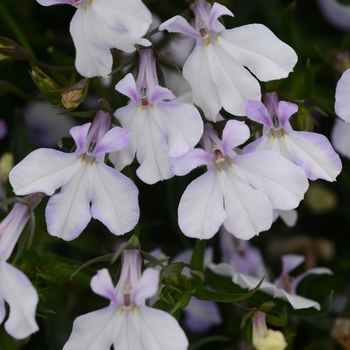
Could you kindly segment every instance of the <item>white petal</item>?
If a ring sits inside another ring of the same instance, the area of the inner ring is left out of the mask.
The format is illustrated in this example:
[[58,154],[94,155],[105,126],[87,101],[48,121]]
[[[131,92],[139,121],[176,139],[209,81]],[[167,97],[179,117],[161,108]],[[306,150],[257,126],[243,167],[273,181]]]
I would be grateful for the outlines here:
[[115,305],[119,302],[123,302],[117,300],[117,295],[116,295],[114,286],[110,275],[107,269],[100,269],[102,270],[98,270],[97,274],[91,279],[90,285],[93,292],[106,298],[112,301]]
[[302,309],[312,307],[317,308],[315,309],[320,310],[320,304],[317,302],[303,297],[298,295],[294,295],[287,292],[281,289],[276,289],[275,294],[274,292],[274,297],[278,297],[285,300],[289,302],[294,309]]
[[101,221],[114,235],[120,235],[130,231],[134,228],[138,221],[139,217],[138,194],[138,190],[134,183],[128,178],[114,169],[103,163],[96,163],[91,169],[91,209],[92,217]]
[[341,160],[332,147],[328,139],[323,135],[315,133],[298,131],[292,131],[286,135],[287,146],[295,163],[303,169],[307,177],[312,180],[315,180],[319,178],[329,181],[334,181],[339,174],[342,168]]
[[116,327],[120,327],[125,319],[118,308],[110,305],[109,307],[80,316],[74,321],[71,335],[66,344],[64,345],[63,350],[109,350],[115,337]]
[[137,315],[135,311],[134,318],[139,317],[139,335],[143,347],[139,349],[152,350],[186,350],[189,344],[185,334],[174,317],[163,311],[143,306],[142,306],[137,309]]
[[251,24],[232,29],[223,31],[221,35],[224,40],[223,46],[227,50],[231,52],[235,60],[247,68],[261,81],[267,81],[284,78],[292,71],[297,61],[297,56],[294,50],[289,46],[280,40],[266,27],[260,24]]
[[91,166],[85,162],[80,162],[79,168],[74,175],[61,189],[59,193],[51,197],[47,205],[45,214],[46,214],[47,229],[50,235],[58,237],[68,241],[72,240],[79,236],[81,232],[85,229],[91,218],[90,207],[90,178]]
[[283,221],[288,227],[292,227],[296,225],[296,222],[298,218],[298,212],[295,210],[290,210],[286,211],[280,210],[279,209],[278,214]]
[[238,238],[247,240],[260,233],[269,229],[272,223],[272,207],[266,195],[252,188],[243,177],[236,173],[235,169],[237,165],[233,165],[233,169],[231,168],[226,172],[222,172],[222,185],[224,196],[224,204],[227,217],[224,223],[226,230]]
[[331,134],[331,140],[335,150],[340,154],[346,158],[350,158],[350,124],[345,122],[342,120],[336,117]]
[[185,103],[163,102],[156,106],[154,106],[154,110],[157,114],[158,121],[163,123],[168,138],[169,148],[168,156],[172,157],[177,157],[184,154],[195,146],[199,141],[203,133],[203,123],[200,115],[198,111],[194,106]]
[[36,290],[24,273],[14,267],[3,260],[0,261],[0,299],[3,298],[10,305],[9,317],[5,324],[6,331],[13,337],[17,339],[24,339],[39,329],[35,319],[36,308],[38,301],[38,296]]
[[158,291],[159,277],[160,272],[153,268],[147,268],[142,274],[141,278],[137,284],[134,288],[132,292],[131,299],[133,301],[138,305],[144,304],[145,300],[155,295]]
[[179,16],[175,16],[160,25],[159,28],[160,31],[166,30],[169,32],[181,33],[187,35],[189,35],[195,38],[199,37],[199,33],[193,28],[190,25],[183,17]]
[[243,122],[235,120],[229,120],[226,124],[222,134],[222,145],[224,153],[222,154],[230,156],[233,149],[238,146],[245,142],[250,137],[250,132],[248,126]]
[[[206,47],[197,45],[186,61],[183,68],[183,75],[190,84],[192,88],[192,96],[194,103],[200,106],[208,120],[216,121],[216,118],[222,106],[220,99],[219,93],[213,81],[211,70]],[[217,62],[213,63],[217,65]]]
[[13,168],[9,175],[9,180],[14,190],[17,195],[24,195],[36,192],[43,192],[48,195],[52,195],[55,191],[57,189],[67,182],[74,174],[79,166],[80,160],[75,154],[70,154],[50,149],[38,149],[31,153]]
[[214,170],[208,170],[207,172],[192,182],[186,189],[180,201],[178,212],[178,217],[180,229],[186,236],[201,239],[208,239],[214,236],[225,219],[226,215],[223,206],[223,196],[220,181],[219,174],[215,174]]
[[347,69],[342,75],[337,84],[335,95],[335,106],[334,106],[336,114],[342,119],[347,122],[350,122],[350,100],[349,96],[350,84],[350,69]]
[[340,30],[347,32],[350,28],[350,6],[346,3],[342,3],[336,0],[318,0],[317,2],[324,17],[335,27]]
[[263,192],[269,199],[274,209],[290,210],[296,208],[303,198],[308,186],[308,182],[302,169],[289,161],[276,152],[268,151],[260,151],[237,156],[235,159],[235,164],[243,178],[257,190]]

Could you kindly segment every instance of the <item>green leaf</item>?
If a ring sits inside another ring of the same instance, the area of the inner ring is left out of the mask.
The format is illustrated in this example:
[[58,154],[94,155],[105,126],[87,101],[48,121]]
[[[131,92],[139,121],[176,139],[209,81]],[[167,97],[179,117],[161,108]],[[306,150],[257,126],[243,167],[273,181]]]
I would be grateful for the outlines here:
[[303,99],[305,99],[310,98],[313,92],[315,82],[314,71],[311,65],[310,60],[309,58],[306,63],[305,69],[304,72],[304,81],[302,85],[302,87],[299,91],[298,96]]
[[284,308],[283,311],[283,318],[278,317],[270,314],[266,314],[266,323],[273,325],[273,326],[284,327],[286,326],[288,319],[286,312],[286,308]]
[[191,344],[188,348],[188,350],[196,350],[203,346],[204,345],[209,343],[218,341],[225,342],[229,342],[230,340],[230,338],[224,336],[218,335],[212,335],[214,336],[209,336],[201,339]]
[[90,119],[94,118],[94,117],[98,110],[92,110],[80,112],[81,111],[71,111],[67,110],[69,111],[65,111],[57,114],[60,115],[67,115],[71,116],[85,119],[89,118]]
[[220,293],[209,290],[202,286],[199,286],[194,294],[194,296],[198,299],[203,300],[207,300],[219,302],[224,302],[226,303],[239,301],[244,300],[252,296],[258,290],[264,279],[264,277],[255,288],[245,293],[230,294],[228,293]]
[[41,303],[39,303],[37,309],[37,311],[44,313],[48,313],[55,314],[56,312],[43,306]]

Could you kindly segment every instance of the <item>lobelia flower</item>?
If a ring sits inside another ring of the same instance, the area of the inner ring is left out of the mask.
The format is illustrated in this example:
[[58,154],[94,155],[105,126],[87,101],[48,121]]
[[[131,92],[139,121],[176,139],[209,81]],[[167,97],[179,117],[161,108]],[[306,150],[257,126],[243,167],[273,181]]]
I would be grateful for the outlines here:
[[188,342],[185,334],[175,319],[166,312],[146,306],[144,301],[157,293],[159,280],[159,271],[148,267],[141,276],[141,268],[142,260],[138,250],[124,250],[122,254],[122,267],[120,279],[115,289],[107,269],[100,270],[91,280],[91,288],[95,293],[112,301],[108,307],[79,317],[74,321],[72,334],[62,350],[109,350],[113,344],[114,349],[157,350],[187,350]]
[[142,37],[147,31],[152,21],[152,16],[150,12],[141,0],[130,0],[126,1],[118,0],[37,0],[38,3],[44,6],[49,6],[57,4],[69,4],[77,8],[70,25],[70,31],[76,50],[76,69],[82,76],[89,77],[102,76],[106,77],[111,71],[112,67],[112,57],[110,49],[115,48],[129,53],[135,51],[135,44],[139,44],[144,46],[148,46],[152,43]]
[[4,325],[6,332],[16,339],[22,339],[39,330],[38,326],[35,319],[36,309],[38,302],[38,295],[36,290],[24,273],[7,262],[8,258],[10,257],[20,235],[23,229],[30,217],[28,205],[16,202],[11,211],[0,224],[0,318],[0,325],[5,318],[6,314],[5,302],[9,303],[9,316]]
[[[125,147],[129,140],[129,132],[118,127],[113,128],[108,131],[110,124],[110,114],[100,110],[96,115],[93,122],[71,128],[70,132],[75,142],[77,147],[74,153],[66,153],[51,149],[38,149],[31,153],[11,170],[9,179],[17,195],[23,195],[39,191],[51,196],[46,208],[46,218],[48,233],[68,241],[77,238],[90,221],[92,217],[101,221],[114,235],[121,235],[133,229],[139,219],[138,189],[130,179],[104,163],[105,154],[112,151],[117,151]],[[57,188],[61,188],[58,194],[53,195]]]
[[137,170],[138,177],[147,184],[153,184],[158,181],[171,178],[174,174],[170,169],[169,157],[179,157],[191,149],[198,143],[203,131],[203,123],[198,111],[193,105],[163,100],[171,100],[175,98],[171,91],[158,85],[155,56],[151,49],[146,49],[139,52],[140,57],[139,70],[136,83],[131,73],[127,75],[116,86],[117,90],[131,99],[128,105],[115,111],[115,115],[119,120],[124,128],[130,130],[130,144],[119,153],[110,155],[110,159],[118,170],[131,163],[135,156],[135,152],[140,166]]
[[266,321],[266,314],[257,310],[252,318],[252,341],[253,345],[256,350],[284,350],[288,345],[286,341],[282,332],[270,329],[267,328]]
[[303,131],[294,131],[291,126],[289,119],[298,109],[298,105],[284,101],[279,102],[277,93],[273,92],[265,95],[264,101],[265,105],[260,101],[252,100],[247,102],[247,117],[254,121],[264,125],[263,130],[263,136],[245,147],[242,151],[243,154],[264,150],[272,150],[280,153],[286,158],[303,169],[307,177],[311,180],[315,180],[320,178],[329,181],[334,181],[341,170],[342,166],[341,161],[338,155],[332,147],[328,139],[323,135],[315,133]]
[[208,171],[192,182],[185,191],[180,201],[178,210],[179,224],[182,231],[186,236],[202,239],[209,239],[217,232],[222,223],[227,230],[238,238],[247,240],[263,231],[269,229],[272,223],[273,209],[289,210],[295,208],[299,203],[308,187],[308,182],[302,170],[277,153],[269,151],[240,155],[233,148],[243,143],[249,138],[249,129],[244,122],[231,120],[226,123],[222,136],[222,142],[218,137],[211,124],[207,124],[201,141],[202,149],[194,149],[182,156],[171,160],[172,169],[176,175],[184,175],[200,165],[206,165]]
[[336,0],[318,0],[317,2],[320,9],[323,15],[326,19],[331,24],[339,30],[346,31],[346,32],[350,30],[350,6],[340,2]]
[[287,77],[292,70],[297,61],[297,56],[293,49],[281,41],[266,27],[260,24],[253,24],[227,30],[220,22],[218,18],[223,15],[233,16],[232,12],[224,6],[214,2],[213,8],[205,0],[197,0],[190,6],[195,16],[195,28],[191,27],[189,23],[181,16],[175,16],[159,26],[160,30],[182,33],[196,38],[196,44],[195,48],[185,63],[183,69],[183,75],[189,82],[193,91],[193,100],[203,111],[208,120],[215,121],[221,107],[232,114],[241,116],[245,115],[246,102],[251,99],[260,99],[261,95],[259,83],[252,74],[262,81],[268,81]]
[[[269,282],[265,278],[260,287],[259,290],[271,295],[275,298],[280,298],[289,302],[294,309],[300,309],[313,307],[320,311],[320,304],[317,302],[300,296],[295,293],[298,285],[302,279],[311,274],[333,274],[331,270],[327,268],[313,268],[306,271],[297,277],[293,277],[288,274],[306,260],[303,256],[294,254],[282,255],[282,271],[279,277],[273,283]],[[220,275],[232,277],[232,282],[243,288],[254,289],[262,279],[236,270],[234,267],[226,263],[215,264],[213,263],[208,266],[212,271]]]

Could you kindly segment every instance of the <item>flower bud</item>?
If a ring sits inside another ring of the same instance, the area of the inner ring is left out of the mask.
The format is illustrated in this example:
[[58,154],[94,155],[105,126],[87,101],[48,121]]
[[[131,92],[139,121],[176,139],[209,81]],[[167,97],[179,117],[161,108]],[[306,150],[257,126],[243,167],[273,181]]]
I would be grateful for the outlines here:
[[286,341],[282,332],[273,330],[267,328],[265,318],[266,320],[266,314],[258,311],[256,311],[252,319],[253,329],[253,340],[252,338],[253,345],[256,350],[284,350],[288,345]]
[[66,109],[74,109],[80,105],[85,99],[87,94],[89,82],[89,79],[84,78],[86,79],[83,79],[66,90],[61,94],[61,102]]

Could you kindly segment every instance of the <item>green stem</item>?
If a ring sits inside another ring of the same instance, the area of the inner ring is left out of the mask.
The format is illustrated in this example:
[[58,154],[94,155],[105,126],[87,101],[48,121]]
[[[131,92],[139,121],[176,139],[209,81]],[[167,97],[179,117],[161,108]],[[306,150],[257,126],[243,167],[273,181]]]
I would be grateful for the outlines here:
[[12,31],[15,36],[19,42],[31,55],[31,56],[35,57],[34,51],[32,50],[31,46],[23,34],[22,30],[20,28],[15,21],[9,12],[0,0],[0,15],[3,19],[4,21]]
[[192,256],[191,261],[191,268],[195,270],[203,271],[204,255],[205,254],[206,242],[205,240],[201,240],[197,239],[195,243],[195,245]]

